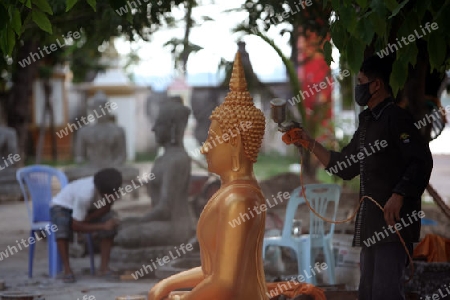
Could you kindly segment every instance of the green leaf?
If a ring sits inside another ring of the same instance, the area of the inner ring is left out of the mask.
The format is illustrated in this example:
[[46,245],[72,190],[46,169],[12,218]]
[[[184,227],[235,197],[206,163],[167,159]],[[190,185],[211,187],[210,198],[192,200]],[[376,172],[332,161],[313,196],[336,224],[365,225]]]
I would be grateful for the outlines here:
[[370,6],[373,10],[380,18],[384,18],[386,16],[387,10],[383,0],[372,0],[370,4]]
[[42,30],[52,34],[52,26],[48,18],[45,14],[38,10],[32,10],[31,15],[32,15],[32,19]]
[[390,84],[392,88],[394,96],[395,97],[400,89],[405,83],[408,76],[408,65],[405,61],[397,59],[394,63],[392,68],[392,72],[390,78]]
[[42,11],[50,15],[53,15],[53,13],[52,9],[49,4],[47,0],[32,0],[32,3],[36,6]]
[[422,19],[425,13],[428,9],[430,5],[430,2],[428,1],[417,1],[414,7],[414,9],[416,12],[419,19]]
[[339,10],[339,14],[340,20],[349,33],[353,33],[353,32],[356,27],[357,22],[355,10],[351,7],[342,6],[340,12]]
[[27,7],[31,9],[32,7],[31,0],[26,0],[25,4],[26,6]]
[[13,50],[16,42],[14,30],[10,27],[4,27],[0,32],[0,48],[1,52],[5,55],[11,56]]
[[113,9],[119,9],[125,5],[127,5],[126,1],[120,0],[108,0],[109,3]]
[[328,65],[330,65],[333,60],[332,55],[332,46],[329,40],[325,41],[323,48],[324,55],[324,59],[325,59]]
[[347,38],[348,40],[348,35],[344,28],[338,24],[334,24],[331,29],[332,32],[331,35],[333,43],[339,50],[343,51],[346,44]]
[[361,18],[358,22],[355,33],[356,33],[357,37],[360,39],[367,45],[371,43],[375,33],[372,22],[370,22],[370,20],[366,18]]
[[409,43],[405,38],[405,41],[409,44],[407,45],[406,45],[402,42],[399,43],[403,46],[398,50],[397,58],[398,57],[405,63],[411,64],[414,67],[417,61],[418,51],[418,49],[416,43]]
[[387,22],[377,14],[375,13],[374,13],[370,15],[369,18],[376,33],[381,37],[385,36],[386,34],[386,24]]
[[7,43],[7,39],[5,37],[7,28],[2,28],[4,29],[0,30],[0,49],[3,54],[6,54],[7,52],[7,47],[8,49]]
[[438,24],[439,28],[446,28],[446,35],[448,36],[450,25],[450,2],[449,4],[445,6],[439,11],[435,17],[434,22],[436,22]]
[[389,11],[394,11],[398,6],[398,4],[396,0],[385,0],[385,2],[384,2],[386,7],[387,7]]
[[334,8],[340,7],[340,5],[339,0],[331,0],[331,6]]
[[14,30],[10,27],[8,27],[6,31],[7,47],[7,55],[11,56],[13,50],[16,42]]
[[351,36],[347,44],[347,59],[350,69],[353,73],[357,73],[362,63],[364,58],[364,54],[365,46],[361,41]]
[[431,68],[439,69],[443,64],[445,59],[446,51],[446,47],[443,47],[442,41],[442,37],[437,33],[433,32],[429,34],[428,44],[428,50]]
[[78,1],[79,0],[66,0],[66,12],[68,12]]
[[398,7],[393,10],[391,15],[389,16],[389,20],[390,19],[398,14],[403,7],[409,2],[409,0],[405,0],[399,4]]
[[367,7],[367,0],[356,0],[356,2],[359,6],[360,7],[363,9]]
[[208,16],[202,16],[202,18],[204,22],[209,21],[214,21],[214,19]]
[[420,28],[420,21],[417,17],[414,12],[412,12],[406,16],[397,33],[397,38],[401,39],[403,37],[407,38],[410,35],[415,33],[415,30],[419,30]]
[[12,12],[11,26],[18,36],[20,36],[21,35],[22,25],[20,11],[16,9],[13,9]]
[[[24,22],[23,20],[23,24],[29,24],[31,21],[31,13],[28,13],[26,16]],[[19,35],[20,36],[25,32],[26,28],[26,26],[22,26],[21,29],[21,31]]]
[[96,0],[86,0],[89,5],[91,6],[95,13],[96,11]]

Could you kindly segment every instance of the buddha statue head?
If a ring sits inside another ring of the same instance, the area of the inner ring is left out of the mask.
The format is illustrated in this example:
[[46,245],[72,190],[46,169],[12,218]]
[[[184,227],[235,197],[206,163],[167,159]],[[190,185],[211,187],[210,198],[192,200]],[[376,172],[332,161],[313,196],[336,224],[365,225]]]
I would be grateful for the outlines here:
[[111,112],[111,108],[109,107],[107,95],[102,91],[97,91],[93,98],[89,101],[88,105],[88,109],[91,111],[95,111],[98,113],[95,115],[99,115],[102,117],[97,118],[97,122],[102,123],[114,122],[115,120],[115,116]]
[[239,51],[236,56],[230,81],[230,90],[223,103],[214,109],[210,118],[211,124],[207,139],[203,145],[201,152],[206,156],[209,171],[220,175],[228,169],[230,165],[233,172],[237,172],[243,167],[248,167],[252,172],[252,166],[257,160],[257,156],[262,143],[265,130],[265,118],[263,113],[253,104],[253,99],[247,89],[247,85]]
[[186,106],[184,106],[181,97],[177,96],[173,96],[166,101],[161,103],[159,107],[159,112],[152,130],[155,134],[156,140],[161,146],[171,146],[169,145],[179,146],[183,146],[183,137],[191,110]]

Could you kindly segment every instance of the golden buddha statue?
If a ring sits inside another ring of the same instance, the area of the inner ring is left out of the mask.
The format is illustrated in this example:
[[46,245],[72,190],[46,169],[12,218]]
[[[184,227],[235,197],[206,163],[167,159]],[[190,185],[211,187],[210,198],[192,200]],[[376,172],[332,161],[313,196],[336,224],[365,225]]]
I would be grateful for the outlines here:
[[[208,163],[208,170],[220,176],[221,180],[221,187],[209,200],[198,221],[197,236],[199,241],[202,266],[175,275],[161,281],[149,291],[149,300],[173,299],[196,300],[267,300],[262,255],[262,245],[265,227],[265,212],[253,213],[254,206],[259,207],[265,204],[265,200],[253,172],[253,164],[256,160],[265,130],[265,119],[263,113],[256,108],[248,91],[239,53],[238,53],[234,64],[229,93],[222,104],[213,111],[208,137],[201,150]],[[230,224],[251,213],[252,217],[233,228]],[[194,288],[189,292],[170,292],[183,288]]]
[[[253,172],[253,165],[256,161],[265,131],[265,118],[263,113],[255,106],[248,90],[239,52],[235,59],[230,84],[230,90],[223,103],[212,112],[211,121],[207,139],[202,147],[201,152],[206,158],[209,171],[221,177],[221,187],[211,198],[206,205],[199,219],[197,227],[197,236],[200,246],[201,266],[176,274],[157,283],[148,293],[148,300],[178,299],[189,300],[267,300],[278,288],[277,283],[265,283],[262,255],[262,244],[264,239],[266,202]],[[313,295],[314,287],[304,283],[299,283],[284,290],[280,294],[295,296],[303,293]],[[187,292],[175,291],[175,290],[193,288]],[[319,296],[314,299],[325,299],[319,290]],[[236,225],[235,220],[240,221],[240,225]]]

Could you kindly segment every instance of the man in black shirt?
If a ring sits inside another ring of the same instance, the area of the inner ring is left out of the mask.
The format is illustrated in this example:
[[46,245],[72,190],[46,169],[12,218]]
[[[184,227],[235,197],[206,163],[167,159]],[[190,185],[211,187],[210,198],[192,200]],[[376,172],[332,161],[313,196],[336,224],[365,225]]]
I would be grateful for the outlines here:
[[360,196],[370,196],[383,208],[384,212],[374,203],[366,198],[359,209],[356,220],[353,246],[361,246],[361,276],[359,288],[359,300],[404,300],[404,274],[408,256],[396,233],[395,228],[399,231],[408,249],[412,251],[412,243],[419,241],[421,221],[425,214],[421,211],[421,196],[427,186],[431,173],[433,163],[429,147],[417,130],[409,113],[394,103],[389,82],[392,63],[386,59],[382,59],[377,56],[372,56],[364,61],[357,77],[358,83],[355,89],[355,100],[361,106],[369,106],[359,116],[359,126],[349,144],[343,148],[341,152],[329,151],[311,137],[303,129],[300,133],[301,142],[295,145],[306,147],[313,153],[326,168],[328,172],[349,180],[360,174]]

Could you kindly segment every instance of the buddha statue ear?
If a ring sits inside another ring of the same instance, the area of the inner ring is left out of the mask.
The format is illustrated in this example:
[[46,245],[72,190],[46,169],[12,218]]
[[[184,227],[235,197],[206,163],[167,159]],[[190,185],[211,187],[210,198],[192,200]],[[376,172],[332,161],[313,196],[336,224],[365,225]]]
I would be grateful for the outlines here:
[[231,153],[232,163],[232,170],[236,172],[237,171],[239,171],[240,167],[240,154],[242,147],[242,143],[240,134],[237,134],[237,135],[230,138]]

